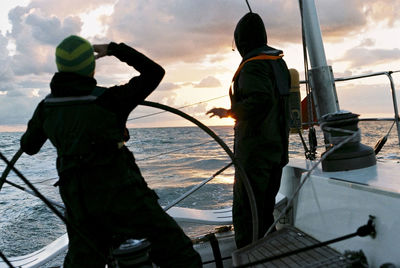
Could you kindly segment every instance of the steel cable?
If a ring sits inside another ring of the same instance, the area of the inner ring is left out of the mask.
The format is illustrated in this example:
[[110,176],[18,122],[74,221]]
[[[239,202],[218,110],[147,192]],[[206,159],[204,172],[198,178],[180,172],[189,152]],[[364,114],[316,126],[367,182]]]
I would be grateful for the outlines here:
[[[174,109],[181,109],[196,105],[208,102],[214,100],[226,97],[228,96],[226,95],[222,96],[221,96],[206,100],[195,103],[182,106]],[[166,112],[168,111],[159,111],[161,112],[157,112],[141,116],[133,117],[128,119],[127,121],[135,120],[139,119],[156,115],[161,114]]]

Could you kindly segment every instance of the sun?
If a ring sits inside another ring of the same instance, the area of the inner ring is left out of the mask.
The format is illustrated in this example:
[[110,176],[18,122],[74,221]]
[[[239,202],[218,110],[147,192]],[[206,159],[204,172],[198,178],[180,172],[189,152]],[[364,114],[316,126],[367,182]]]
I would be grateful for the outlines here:
[[83,23],[82,28],[80,34],[81,36],[85,36],[85,38],[96,37],[105,37],[108,29],[108,26],[106,22],[107,18],[111,16],[114,11],[114,5],[103,5],[90,12],[80,14],[79,16]]

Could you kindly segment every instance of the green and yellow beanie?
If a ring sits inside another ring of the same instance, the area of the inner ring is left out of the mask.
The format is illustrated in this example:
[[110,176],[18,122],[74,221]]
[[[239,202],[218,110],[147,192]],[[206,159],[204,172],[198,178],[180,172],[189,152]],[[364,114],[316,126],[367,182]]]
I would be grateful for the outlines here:
[[56,62],[58,71],[63,72],[69,72],[76,73],[83,76],[93,76],[95,68],[95,62],[94,51],[92,46],[87,40],[75,35],[71,35],[63,40],[56,48]]

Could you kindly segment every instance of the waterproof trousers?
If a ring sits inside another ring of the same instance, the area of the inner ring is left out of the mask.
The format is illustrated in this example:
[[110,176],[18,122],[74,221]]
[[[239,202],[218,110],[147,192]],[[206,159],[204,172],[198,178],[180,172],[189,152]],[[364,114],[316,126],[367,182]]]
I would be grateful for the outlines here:
[[[274,221],[273,213],[275,205],[275,198],[279,190],[280,186],[282,171],[282,167],[270,163],[258,154],[254,154],[254,158],[251,153],[246,157],[242,163],[251,185],[255,197],[258,216],[258,238],[262,238],[271,225]],[[235,173],[235,180],[233,190],[233,221],[235,233],[235,239],[237,248],[241,248],[251,243],[253,234],[251,210],[246,190],[241,180],[240,174],[237,170]],[[238,159],[240,162],[240,157]]]
[[[76,169],[60,176],[60,194],[66,206],[67,219],[74,226],[67,226],[69,241],[68,251],[64,263],[64,268],[95,267],[104,268],[106,263],[110,248],[117,239],[121,242],[127,239],[137,239],[146,238],[151,242],[150,256],[151,260],[160,267],[202,267],[200,255],[194,249],[191,241],[176,222],[158,205],[156,193],[149,189],[135,166],[124,170],[98,167],[94,169]],[[124,166],[123,160],[131,161],[131,159],[120,159],[114,164]],[[79,230],[80,234],[75,231]]]

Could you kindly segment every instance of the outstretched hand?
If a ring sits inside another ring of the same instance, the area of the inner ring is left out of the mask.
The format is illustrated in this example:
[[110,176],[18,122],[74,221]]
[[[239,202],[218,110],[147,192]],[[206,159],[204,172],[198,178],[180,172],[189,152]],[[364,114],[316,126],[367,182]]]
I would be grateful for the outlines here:
[[224,118],[229,116],[229,110],[228,110],[224,108],[214,108],[206,112],[206,115],[210,114],[210,118],[215,117],[213,116],[218,116],[220,118]]
[[94,52],[98,54],[95,54],[95,59],[98,59],[107,55],[108,48],[108,44],[97,44],[93,45]]

